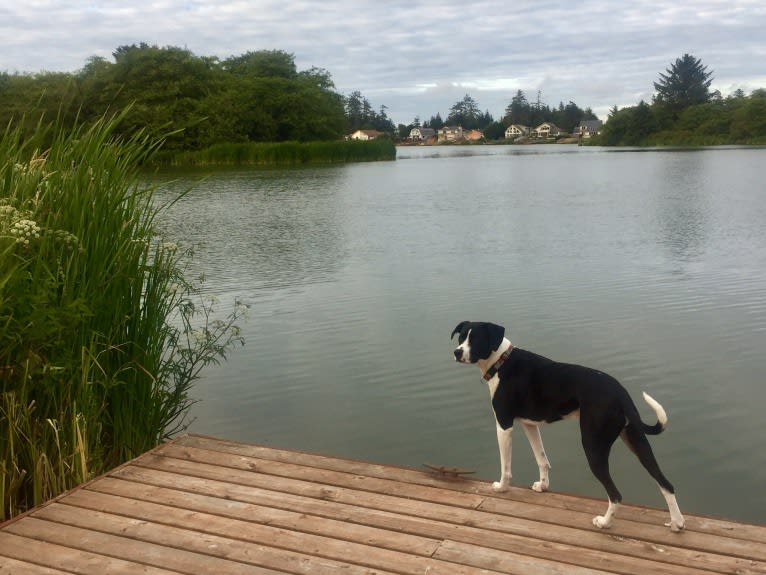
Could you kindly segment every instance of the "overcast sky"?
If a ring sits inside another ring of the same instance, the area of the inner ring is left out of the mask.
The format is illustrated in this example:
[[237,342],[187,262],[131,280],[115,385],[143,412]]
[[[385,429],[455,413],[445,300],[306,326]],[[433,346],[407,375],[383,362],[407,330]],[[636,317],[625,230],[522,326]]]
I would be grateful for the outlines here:
[[91,55],[113,60],[112,53],[118,46],[143,42],[154,45],[185,47],[198,56],[228,57],[266,48],[293,53],[299,71],[315,66],[330,71],[338,91],[346,95],[358,89],[377,110],[384,104],[393,122],[409,124],[416,115],[425,121],[438,112],[443,116],[467,93],[498,121],[517,90],[523,90],[529,101],[535,101],[539,90],[542,102],[553,107],[573,101],[582,108],[591,107],[603,121],[612,106],[622,107],[652,100],[653,84],[675,59],[689,52],[714,72],[713,86],[725,96],[741,87],[748,94],[755,88],[766,88],[766,0],[574,0],[569,2],[514,0],[322,0],[119,0],[0,0],[0,72],[77,71]]

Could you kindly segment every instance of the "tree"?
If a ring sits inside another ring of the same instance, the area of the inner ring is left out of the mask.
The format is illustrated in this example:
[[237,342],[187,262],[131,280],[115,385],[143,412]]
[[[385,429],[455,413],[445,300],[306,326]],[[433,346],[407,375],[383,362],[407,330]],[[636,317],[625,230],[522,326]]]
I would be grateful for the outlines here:
[[443,128],[445,124],[440,115],[437,111],[437,115],[431,117],[429,121],[424,122],[423,127],[428,127],[437,130]]
[[647,136],[656,130],[656,122],[650,106],[642,100],[637,106],[624,108],[620,110],[615,106],[611,111],[607,122],[604,126],[601,137],[601,142],[606,145],[643,145]]
[[381,105],[379,113],[376,113],[368,100],[358,90],[353,92],[344,99],[345,111],[347,124],[346,131],[348,133],[353,132],[359,129],[374,129],[382,132],[391,133],[396,132],[396,127],[387,115],[387,106]]
[[451,125],[456,125],[461,126],[465,129],[474,129],[480,126],[482,115],[476,102],[469,94],[466,94],[463,99],[453,105],[447,118],[447,123]]
[[685,54],[679,58],[667,69],[665,74],[660,73],[660,81],[653,83],[657,92],[653,103],[667,108],[674,114],[678,114],[686,108],[693,105],[707,103],[711,97],[709,89],[712,81],[712,71],[708,72],[707,67],[702,64],[701,60],[696,58],[689,54]]
[[[287,79],[295,79],[298,74],[294,60],[294,55],[280,50],[262,50],[247,52],[241,55],[224,60],[223,65],[224,69],[236,75],[254,77],[279,77]],[[308,71],[310,76],[314,71]]]
[[487,140],[499,140],[504,138],[505,132],[505,127],[502,123],[498,122],[492,122],[487,125],[483,132],[484,136]]
[[506,107],[503,122],[506,126],[510,126],[511,124],[530,125],[530,106],[523,91],[519,89],[516,94],[512,99],[510,104]]

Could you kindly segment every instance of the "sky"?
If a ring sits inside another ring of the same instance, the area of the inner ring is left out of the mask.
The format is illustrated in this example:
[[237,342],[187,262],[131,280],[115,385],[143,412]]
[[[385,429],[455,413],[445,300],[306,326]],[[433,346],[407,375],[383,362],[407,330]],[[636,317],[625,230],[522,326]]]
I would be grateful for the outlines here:
[[26,73],[46,71],[77,72],[94,55],[113,61],[112,53],[118,46],[141,43],[186,48],[196,55],[225,58],[259,50],[281,50],[294,55],[297,69],[323,68],[331,74],[337,91],[345,95],[358,90],[377,111],[384,105],[395,124],[410,124],[416,117],[425,122],[438,112],[445,120],[451,107],[467,94],[498,121],[518,89],[532,102],[538,100],[552,107],[572,101],[582,109],[590,108],[604,121],[610,109],[651,101],[655,80],[686,52],[701,60],[713,74],[712,88],[725,96],[740,88],[747,94],[766,85],[766,0],[572,0],[568,2],[541,0],[318,0],[119,0],[0,0],[0,71]]

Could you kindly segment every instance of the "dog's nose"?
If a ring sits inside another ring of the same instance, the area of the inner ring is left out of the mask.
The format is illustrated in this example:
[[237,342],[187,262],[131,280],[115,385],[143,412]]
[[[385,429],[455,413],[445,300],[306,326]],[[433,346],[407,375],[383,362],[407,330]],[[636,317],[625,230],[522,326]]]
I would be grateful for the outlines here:
[[460,349],[455,349],[454,352],[455,359],[456,361],[460,361],[462,358],[462,350]]

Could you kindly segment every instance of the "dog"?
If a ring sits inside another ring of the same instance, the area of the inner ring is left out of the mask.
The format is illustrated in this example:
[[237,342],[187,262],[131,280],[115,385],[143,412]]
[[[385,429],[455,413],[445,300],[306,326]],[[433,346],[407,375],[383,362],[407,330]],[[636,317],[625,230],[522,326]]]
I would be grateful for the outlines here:
[[667,416],[662,406],[647,394],[643,394],[645,400],[656,414],[658,422],[651,426],[643,422],[635,405],[625,388],[613,377],[595,369],[578,365],[561,363],[514,346],[505,336],[505,327],[491,323],[463,321],[457,325],[451,335],[451,340],[458,333],[458,344],[453,353],[458,363],[477,364],[488,385],[495,417],[501,467],[501,478],[491,486],[496,492],[509,489],[511,475],[512,433],[515,421],[520,424],[529,439],[541,476],[532,486],[533,491],[543,492],[548,490],[550,464],[543,447],[539,426],[565,419],[579,419],[582,443],[590,469],[606,490],[609,502],[605,515],[594,517],[593,524],[601,529],[610,527],[622,498],[610,475],[608,458],[612,445],[620,436],[658,484],[670,511],[670,522],[666,524],[676,533],[684,529],[685,522],[676,500],[674,488],[661,471],[646,436],[660,434],[666,426]]

